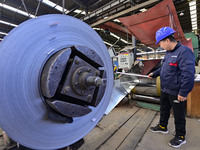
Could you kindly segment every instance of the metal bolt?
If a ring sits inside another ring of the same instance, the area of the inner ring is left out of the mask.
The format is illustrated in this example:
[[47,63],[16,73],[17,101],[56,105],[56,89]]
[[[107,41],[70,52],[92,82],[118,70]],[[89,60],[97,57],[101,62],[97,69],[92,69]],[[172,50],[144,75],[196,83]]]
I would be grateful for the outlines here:
[[92,95],[90,93],[87,97],[88,100],[91,100],[92,99]]
[[98,87],[101,86],[103,81],[102,80],[100,77],[96,76],[89,76],[88,78],[87,76],[86,83],[88,86],[96,86]]
[[70,87],[68,86],[67,85],[64,89],[64,93],[66,93],[70,91]]
[[75,85],[78,86],[79,84],[80,83],[76,82]]
[[75,65],[76,63],[77,65],[80,64],[80,60],[78,59],[76,59],[75,61]]
[[82,71],[80,70],[77,72],[80,74],[82,74]]
[[91,70],[92,69],[88,68],[88,72],[91,72]]
[[95,80],[95,85],[98,87],[102,85],[103,81],[100,77],[96,77]]
[[81,93],[84,94],[85,94],[85,90],[82,90]]

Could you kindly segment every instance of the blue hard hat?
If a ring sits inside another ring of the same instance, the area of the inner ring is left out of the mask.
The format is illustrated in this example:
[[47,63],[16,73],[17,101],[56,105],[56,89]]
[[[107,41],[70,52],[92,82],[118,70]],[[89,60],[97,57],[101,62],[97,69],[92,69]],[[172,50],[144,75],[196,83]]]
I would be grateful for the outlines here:
[[158,42],[170,35],[176,32],[177,31],[175,31],[170,27],[163,27],[159,29],[156,33],[156,44],[160,43]]

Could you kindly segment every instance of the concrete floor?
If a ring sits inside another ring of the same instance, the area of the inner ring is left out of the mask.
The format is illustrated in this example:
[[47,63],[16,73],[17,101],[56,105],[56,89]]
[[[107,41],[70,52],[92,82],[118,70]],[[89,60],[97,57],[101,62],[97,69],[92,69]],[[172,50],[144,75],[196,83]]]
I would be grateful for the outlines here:
[[[139,142],[137,147],[136,150],[173,150],[177,148],[170,148],[172,147],[168,146],[168,142],[174,137],[173,135],[175,130],[174,125],[174,121],[173,117],[170,117],[168,128],[169,132],[168,134],[164,134],[154,133],[148,130],[146,130],[146,131],[140,142]],[[195,119],[189,118],[187,116],[186,121],[186,143],[179,148],[176,149],[183,150],[199,150],[200,148],[200,123],[199,119]],[[157,114],[153,120],[150,126],[154,126],[158,123],[159,119],[159,114]]]

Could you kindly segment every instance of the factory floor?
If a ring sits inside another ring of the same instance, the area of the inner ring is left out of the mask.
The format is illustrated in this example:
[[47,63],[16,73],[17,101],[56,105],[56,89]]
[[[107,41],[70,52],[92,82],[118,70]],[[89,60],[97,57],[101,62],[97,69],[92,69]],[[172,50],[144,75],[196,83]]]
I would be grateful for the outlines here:
[[[116,106],[108,115],[104,116],[94,129],[88,134],[84,138],[84,144],[77,150],[138,150],[172,150],[176,149],[168,146],[169,140],[173,138],[174,130],[173,115],[170,116],[168,128],[170,134],[165,134],[153,133],[149,131],[149,126],[154,126],[158,123],[159,119],[159,112],[154,110],[145,108],[137,107],[136,103],[122,102]],[[199,143],[200,135],[200,120],[196,118],[191,118],[187,117],[186,119],[187,123],[186,128],[187,132],[186,139],[187,143],[178,148],[180,150],[200,150],[200,141]],[[0,130],[0,150],[4,150],[5,146],[2,139],[2,130]]]
[[[154,126],[158,123],[159,119],[159,112],[154,110],[144,108],[140,108],[129,104],[123,104],[125,105],[120,105],[111,111],[108,115],[103,117],[103,118],[97,125],[89,134],[84,137],[85,143],[77,150],[138,150],[173,150],[177,148],[171,148],[167,143],[174,137],[173,135],[175,130],[173,121],[174,123],[173,115],[170,116],[169,123],[168,127],[169,133],[165,135],[164,134],[154,133],[149,131],[149,126]],[[199,143],[200,135],[200,120],[196,118],[191,118],[187,117],[186,119],[187,123],[186,128],[187,132],[186,139],[187,143],[178,148],[180,150],[200,150],[200,141]]]

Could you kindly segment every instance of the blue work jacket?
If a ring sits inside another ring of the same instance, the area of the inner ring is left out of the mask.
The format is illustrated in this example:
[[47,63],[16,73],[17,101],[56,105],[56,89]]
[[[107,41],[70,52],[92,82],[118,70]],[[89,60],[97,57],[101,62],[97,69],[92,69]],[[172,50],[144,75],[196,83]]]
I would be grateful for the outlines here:
[[188,94],[192,89],[194,85],[195,67],[195,58],[194,54],[191,49],[190,49],[186,46],[182,45],[179,41],[174,49],[170,51],[167,51],[163,60],[162,65],[160,68],[153,72],[153,76],[151,77],[155,77],[160,76],[161,84],[161,91],[173,95],[180,95],[186,98]]

